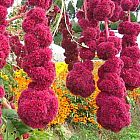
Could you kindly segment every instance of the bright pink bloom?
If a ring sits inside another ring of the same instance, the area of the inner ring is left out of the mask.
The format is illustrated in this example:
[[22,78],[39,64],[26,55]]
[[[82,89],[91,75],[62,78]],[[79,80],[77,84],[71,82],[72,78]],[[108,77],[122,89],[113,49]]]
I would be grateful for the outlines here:
[[19,99],[18,104],[18,114],[21,120],[26,124],[33,128],[44,128],[56,117],[58,110],[58,100],[54,93],[51,89],[41,90],[43,91],[37,91],[32,89],[28,89],[24,91],[23,91]]

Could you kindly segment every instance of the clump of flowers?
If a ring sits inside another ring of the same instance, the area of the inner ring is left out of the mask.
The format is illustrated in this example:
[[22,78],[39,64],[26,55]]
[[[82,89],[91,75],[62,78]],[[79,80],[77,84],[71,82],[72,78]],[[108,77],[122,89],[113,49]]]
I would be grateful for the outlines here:
[[[53,62],[51,61],[52,55],[52,53],[49,47],[52,41],[52,35],[50,31],[45,13],[47,8],[45,6],[49,3],[44,3],[40,1],[42,3],[34,3],[33,5],[37,7],[32,9],[28,12],[26,17],[22,25],[23,28],[26,33],[24,38],[25,42],[25,46],[23,48],[24,55],[21,58],[21,66],[26,73],[27,73],[30,78],[31,76],[32,82],[28,85],[28,89],[22,92],[18,102],[18,112],[19,116],[25,124],[26,124],[34,128],[44,128],[56,117],[58,109],[58,102],[57,98],[54,93],[50,88],[51,84],[53,83],[55,76],[55,66]],[[30,2],[36,2],[34,1],[29,1],[29,4],[33,4]],[[46,4],[41,6],[40,5],[40,4]]]
[[[80,37],[79,42],[81,44],[85,44],[80,46],[79,47],[79,55],[81,59],[84,62],[78,62],[74,64],[72,71],[70,71],[67,77],[66,81],[66,85],[69,90],[75,95],[77,95],[81,96],[85,98],[89,97],[95,90],[95,83],[93,79],[93,75],[92,72],[93,68],[93,64],[91,60],[95,57],[96,45],[96,39],[98,36],[99,29],[98,28],[98,22],[92,17],[90,17],[91,12],[90,11],[90,5],[85,0],[84,7],[84,11],[79,11],[77,14],[78,22],[81,27],[83,30]],[[87,22],[87,26],[84,25],[85,22]]]
[[[11,7],[14,1],[12,0],[6,1],[8,0],[0,0],[0,69],[2,69],[6,64],[6,60],[10,52],[9,40],[7,35],[6,34],[6,28],[8,24],[6,20],[8,12],[8,7],[9,9],[10,5]],[[0,99],[1,99],[5,96],[5,92],[3,86],[0,85]],[[2,125],[2,121],[1,117],[2,115],[2,111],[1,109],[2,107],[0,102],[0,126]]]
[[[62,16],[64,17],[61,20],[60,29],[62,33],[63,41],[62,39],[62,44],[61,44],[62,46],[65,50],[64,56],[66,57],[65,60],[66,64],[68,64],[68,67],[69,71],[73,69],[73,67],[74,63],[78,61],[78,48],[77,43],[72,40],[72,36],[69,34],[72,34],[73,30],[72,32],[72,26],[70,20],[69,22],[69,18],[68,14]],[[65,18],[66,15],[66,20]]]
[[[126,91],[125,84],[122,78],[120,77],[121,71],[124,65],[122,60],[121,59],[116,57],[116,56],[120,51],[122,47],[121,44],[121,39],[115,36],[109,31],[108,26],[108,22],[115,13],[116,15],[115,6],[119,6],[119,2],[115,4],[113,1],[108,0],[104,0],[104,1],[99,2],[96,7],[93,11],[95,11],[94,15],[96,19],[97,20],[101,21],[105,21],[105,31],[101,32],[99,37],[97,41],[97,54],[100,59],[107,60],[99,69],[98,73],[99,75],[99,79],[97,83],[98,87],[101,92],[98,95],[96,99],[96,103],[99,108],[97,111],[97,122],[103,127],[114,132],[118,132],[123,128],[129,125],[131,121],[130,113],[129,111],[130,107],[126,99]],[[119,19],[119,13],[118,15],[114,20],[113,18],[114,21],[118,19]],[[124,114],[122,115],[119,114]]]
[[29,4],[29,5],[34,6],[40,7],[47,10],[48,9],[51,7],[52,1],[53,0],[45,0],[47,1],[41,0],[28,0]]
[[[122,46],[123,48],[121,54],[121,59],[123,60],[124,64],[124,68],[122,69],[121,76],[125,82],[126,89],[128,90],[132,90],[136,88],[140,87],[140,74],[139,70],[140,66],[139,59],[140,61],[140,50],[136,41],[137,41],[137,36],[139,35],[140,31],[140,25],[136,23],[132,22],[131,23],[130,16],[130,11],[135,11],[137,8],[139,4],[139,1],[134,1],[128,0],[130,1],[122,1],[122,6],[123,10],[128,11],[128,15],[129,15],[128,21],[121,22],[119,25],[118,31],[119,33],[124,35],[122,39]],[[127,3],[129,3],[127,7],[125,4]]]
[[72,93],[75,95],[79,95],[85,98],[90,96],[94,91],[95,89],[94,82],[93,78],[92,71],[88,70],[88,68],[84,67],[82,63],[78,62],[80,63],[75,63],[73,70],[69,72],[68,77],[67,75],[66,85],[67,87],[71,92]]
[[18,113],[23,122],[24,122],[33,128],[43,128],[53,120],[57,114],[58,107],[58,103],[57,98],[54,93],[51,89],[39,91],[35,90],[30,88],[22,92],[22,93],[19,100],[18,105],[19,103]]

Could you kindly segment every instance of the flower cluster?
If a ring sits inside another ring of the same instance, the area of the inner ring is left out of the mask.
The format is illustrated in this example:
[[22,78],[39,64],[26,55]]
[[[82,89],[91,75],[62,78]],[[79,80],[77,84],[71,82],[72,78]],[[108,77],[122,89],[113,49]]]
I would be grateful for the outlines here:
[[134,11],[138,8],[139,4],[139,0],[121,0],[121,3],[120,3],[123,10],[126,11]]
[[[59,108],[57,116],[50,124],[49,122],[49,126],[57,125],[58,124],[62,124],[67,122],[76,123],[85,123],[83,124],[91,123],[94,125],[98,125],[96,121],[96,117],[95,117],[97,109],[97,107],[95,99],[99,92],[99,90],[96,85],[96,89],[93,95],[92,95],[88,98],[83,98],[72,95],[66,87],[65,82],[68,71],[68,65],[63,62],[57,62],[56,64],[55,62],[56,68],[56,74],[57,76],[52,86],[52,88],[58,96]],[[31,80],[23,70],[24,69],[19,69],[21,70],[16,70],[13,75],[14,75],[14,80],[16,80],[17,84],[17,86],[16,87],[12,87],[12,93],[14,93],[15,97],[13,104],[14,102],[17,110],[17,103],[21,94],[21,92],[27,88],[29,83],[31,82]],[[97,83],[98,77],[98,72],[97,74],[98,68],[104,63],[101,61],[94,61],[95,65],[93,73],[94,73],[95,80]],[[1,74],[1,76],[7,79],[7,75]]]
[[[123,60],[124,64],[124,68],[122,69],[121,76],[123,79],[125,83],[126,89],[131,90],[135,89],[136,88],[140,87],[140,70],[139,72],[140,64],[139,62],[140,58],[140,50],[136,41],[137,41],[137,36],[139,35],[140,31],[140,25],[137,23],[132,22],[131,23],[130,18],[127,18],[130,20],[122,22],[119,25],[118,31],[119,33],[124,35],[122,39],[122,49],[123,47],[121,54],[121,59]],[[130,15],[129,11],[135,11],[137,8],[139,4],[139,1],[135,0],[137,1],[129,0],[125,0],[125,1],[121,3],[123,10],[128,11],[129,15]],[[127,2],[127,6],[126,4]]]
[[[113,32],[108,29],[108,23],[109,19],[113,21],[118,20],[119,18],[119,13],[117,13],[117,10],[120,9],[120,3],[114,2],[110,0],[104,0],[99,2],[93,10],[94,12],[93,14],[98,21],[105,21],[105,30],[100,33],[98,39],[96,40],[97,44],[97,54],[100,59],[107,60],[99,69],[98,71],[99,79],[97,83],[97,85],[100,91],[101,91],[98,95],[96,99],[96,103],[99,108],[97,111],[97,120],[100,125],[106,129],[110,130],[114,132],[118,132],[124,127],[129,125],[131,121],[129,109],[130,109],[130,107],[126,100],[126,91],[125,84],[122,78],[120,77],[121,71],[123,67],[123,61],[115,56],[121,51],[122,47],[121,43],[122,43],[120,38],[116,37]],[[117,14],[116,18],[115,14]],[[124,115],[119,115],[122,114]]]
[[[8,24],[6,20],[8,12],[8,8],[13,5],[14,0],[0,0],[0,69],[2,69],[6,64],[6,60],[10,52],[9,40],[7,35],[6,34],[6,27]],[[5,96],[5,92],[3,87],[0,84],[0,99],[1,99]],[[0,102],[0,126],[2,125],[2,121],[1,117],[2,115],[2,111],[1,109],[2,107]]]
[[40,7],[47,10],[48,9],[51,7],[52,1],[53,0],[44,0],[46,1],[42,0],[28,0],[29,4],[29,5],[34,6]]
[[35,1],[29,1],[29,4],[37,6],[39,6],[32,9],[27,13],[26,17],[23,22],[22,26],[24,31],[26,33],[24,37],[25,45],[23,48],[23,52],[24,54],[22,58],[21,56],[21,66],[23,69],[28,75],[32,80],[32,82],[28,85],[28,89],[22,92],[22,93],[19,99],[18,106],[18,112],[19,116],[25,124],[26,124],[34,128],[43,128],[47,125],[56,117],[58,109],[58,101],[54,93],[51,89],[50,87],[54,80],[55,76],[55,66],[53,62],[51,61],[52,55],[52,53],[49,47],[52,41],[52,37],[51,33],[45,13],[46,13],[46,6],[49,3],[44,3],[44,1],[40,1],[40,3],[35,3]]
[[76,43],[72,40],[72,36],[69,34],[72,34],[72,26],[70,20],[69,22],[69,17],[67,13],[66,16],[66,20],[65,18],[65,14],[61,20],[60,29],[62,33],[62,37],[63,37],[62,43],[61,45],[65,50],[64,56],[66,57],[65,60],[66,64],[68,64],[68,67],[69,71],[73,69],[73,64],[78,61],[78,50],[77,43]]
[[25,56],[25,52],[23,52],[23,47],[24,47],[22,43],[21,44],[20,40],[18,36],[10,36],[9,40],[10,42],[11,51],[15,53],[16,57],[16,61],[18,66],[21,67],[22,60],[22,56],[23,58]]
[[[126,90],[124,81],[120,77],[121,70],[123,66],[123,64],[122,60],[116,57],[108,59],[101,67],[100,67],[98,72],[99,74],[98,87],[101,91],[98,96],[97,95],[96,102],[97,106],[99,106],[99,110],[97,112],[97,120],[99,124],[105,128],[111,130],[115,132],[119,132],[122,128],[129,125],[130,123],[130,115],[129,110],[130,108],[127,102],[126,101]],[[120,114],[124,114],[122,115],[120,117]]]
[[[96,119],[95,115],[96,115],[97,108],[95,99],[99,92],[97,85],[94,94],[87,98],[80,98],[82,97],[72,95],[66,87],[65,82],[65,80],[67,76],[68,71],[67,69],[67,65],[63,62],[58,62],[57,61],[56,66],[57,77],[53,85],[53,88],[57,94],[59,99],[59,111],[57,116],[51,124],[52,125],[57,124],[61,124],[66,122],[83,123],[85,124],[90,123],[97,125]],[[98,79],[98,75],[97,73],[98,67],[104,62],[98,61],[96,62],[95,63],[95,67],[93,72],[95,76],[95,80],[97,81]]]
[[1,69],[5,66],[6,62],[6,58],[7,58],[10,52],[9,40],[6,34],[6,28],[8,24],[8,22],[6,20],[8,12],[8,7],[9,9],[10,5],[11,7],[14,1],[12,0],[7,0],[9,1],[5,0],[0,0],[0,14],[1,12],[0,17],[0,69]]
[[56,97],[54,93],[51,89],[42,90],[38,91],[30,88],[28,89],[23,91],[20,97],[18,104],[19,104],[18,113],[23,122],[24,122],[33,128],[43,128],[53,120],[57,114],[58,104],[57,98]]
[[95,88],[95,83],[93,79],[93,75],[92,72],[93,68],[93,64],[92,61],[95,56],[96,46],[96,39],[98,38],[99,32],[98,23],[99,23],[92,15],[90,3],[92,2],[86,1],[84,3],[84,10],[80,10],[77,14],[78,22],[83,31],[82,30],[81,36],[78,43],[83,44],[79,46],[79,55],[81,59],[84,62],[79,62],[74,64],[74,67],[72,71],[68,74],[66,83],[67,87],[74,95],[78,95],[83,97],[86,98],[88,97],[94,92]]
[[67,88],[75,95],[78,95],[84,97],[82,98],[86,98],[88,97],[94,92],[95,88],[94,83],[95,85],[93,78],[92,71],[93,69],[90,70],[88,64],[85,64],[90,62],[86,61],[82,63],[81,62],[75,63],[72,72],[71,70],[67,76],[66,83]]

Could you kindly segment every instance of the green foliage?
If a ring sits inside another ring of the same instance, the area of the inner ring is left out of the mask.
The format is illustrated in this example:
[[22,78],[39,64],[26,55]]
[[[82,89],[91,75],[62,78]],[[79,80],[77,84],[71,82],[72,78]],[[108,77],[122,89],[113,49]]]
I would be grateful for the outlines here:
[[71,0],[68,4],[68,6],[67,10],[71,18],[75,18],[75,8],[73,3],[72,2]]
[[79,9],[82,7],[84,0],[77,0],[76,8],[77,7]]
[[54,43],[57,45],[61,46],[62,38],[62,34],[58,32],[55,36],[54,39]]
[[82,30],[78,23],[74,22],[73,23],[72,29],[75,33],[79,33],[83,31]]
[[15,140],[15,138],[20,137],[21,137],[21,135],[26,133],[32,130],[32,129],[24,124],[23,123],[18,117],[18,115],[16,111],[11,109],[3,109],[2,112],[2,116],[3,122],[4,122],[6,127],[5,130],[4,136],[4,140]]
[[130,17],[131,15],[131,21],[133,22],[137,22],[137,18],[134,13],[131,12]]
[[108,26],[113,30],[117,30],[119,23],[117,22],[113,22],[115,23],[112,23]]

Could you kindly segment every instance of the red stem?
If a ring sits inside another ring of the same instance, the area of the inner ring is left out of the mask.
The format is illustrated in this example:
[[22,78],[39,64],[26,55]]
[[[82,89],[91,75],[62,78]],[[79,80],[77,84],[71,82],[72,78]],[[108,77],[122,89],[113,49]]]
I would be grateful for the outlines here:
[[128,21],[131,22],[131,18],[130,9],[128,12]]
[[9,23],[17,19],[21,18],[26,14],[23,13],[21,14],[16,16],[8,20],[8,24]]
[[105,19],[105,25],[106,37],[106,42],[108,40],[109,34],[108,21],[108,19]]
[[3,108],[10,109],[11,109],[11,107],[7,101],[6,97],[5,99],[4,97],[2,103]]
[[85,15],[85,19],[87,19],[87,0],[84,0],[84,7]]

